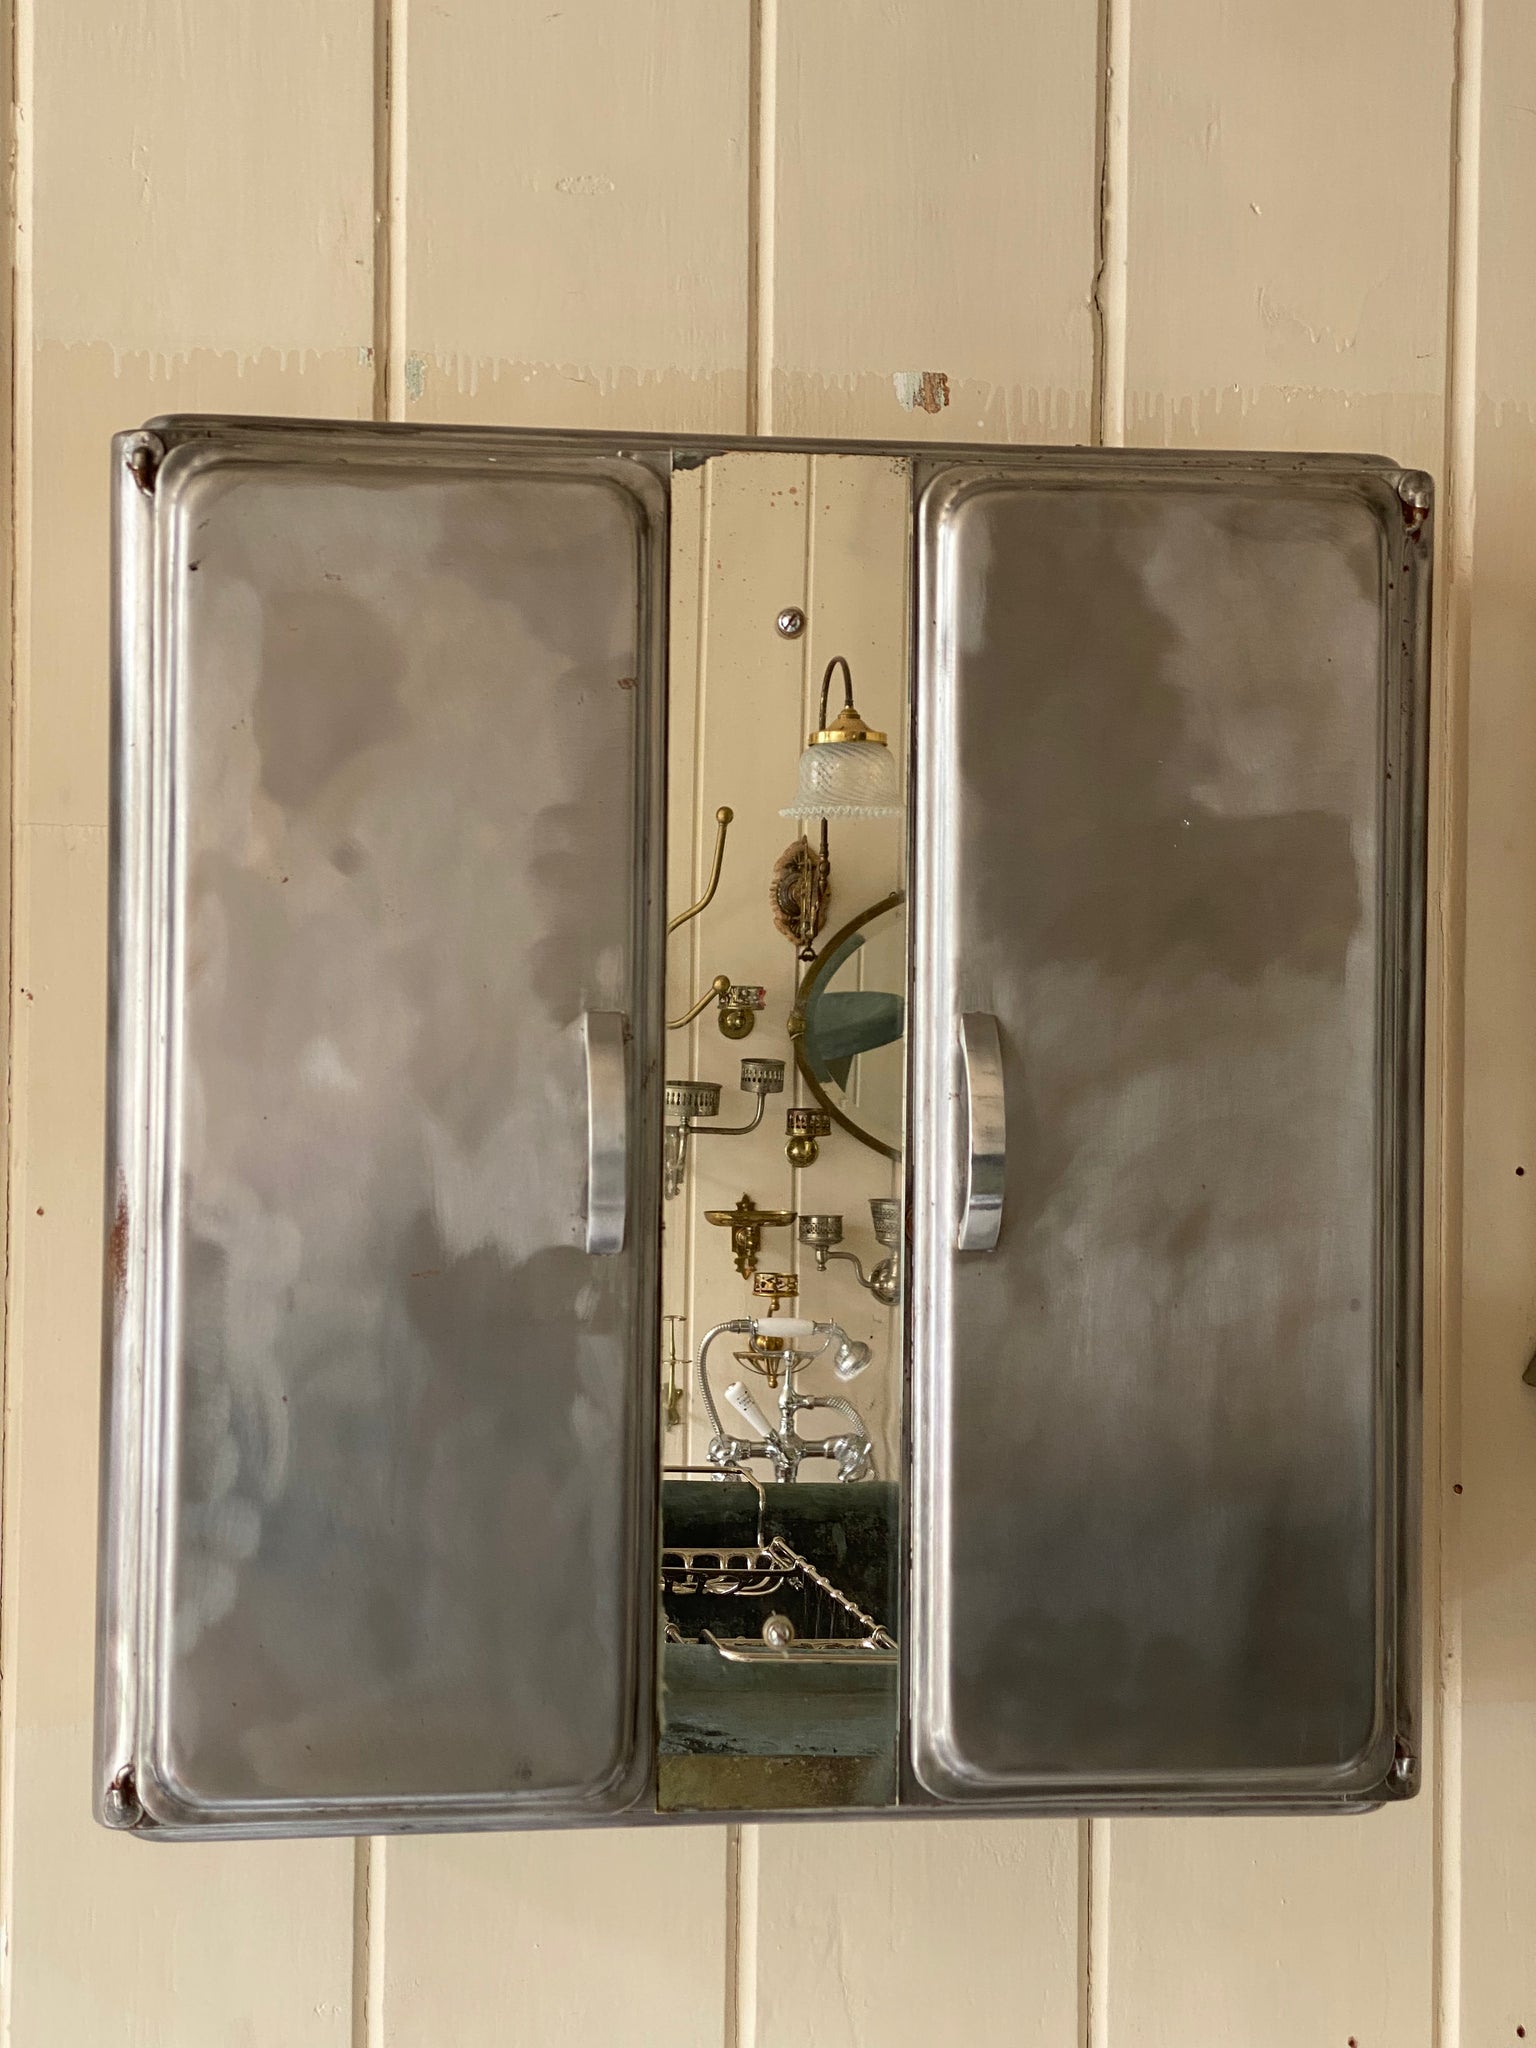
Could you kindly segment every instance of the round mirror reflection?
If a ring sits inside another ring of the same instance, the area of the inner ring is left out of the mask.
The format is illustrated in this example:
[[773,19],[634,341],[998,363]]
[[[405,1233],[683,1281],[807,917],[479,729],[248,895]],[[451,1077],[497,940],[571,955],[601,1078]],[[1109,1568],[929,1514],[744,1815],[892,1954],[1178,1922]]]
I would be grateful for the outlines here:
[[819,1105],[861,1142],[893,1159],[900,1157],[904,1095],[907,928],[905,895],[897,890],[830,935],[806,972],[797,1006],[796,1065]]

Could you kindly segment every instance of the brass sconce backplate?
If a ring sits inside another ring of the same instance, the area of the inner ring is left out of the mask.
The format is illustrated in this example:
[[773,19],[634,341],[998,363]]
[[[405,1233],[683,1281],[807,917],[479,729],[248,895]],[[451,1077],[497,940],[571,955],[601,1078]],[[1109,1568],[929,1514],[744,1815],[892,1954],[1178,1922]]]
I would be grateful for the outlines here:
[[731,1246],[737,1271],[746,1279],[756,1272],[762,1230],[772,1227],[785,1227],[794,1221],[795,1212],[755,1208],[749,1193],[744,1193],[732,1210],[710,1210],[705,1212],[707,1222],[714,1226],[729,1228],[731,1232]]

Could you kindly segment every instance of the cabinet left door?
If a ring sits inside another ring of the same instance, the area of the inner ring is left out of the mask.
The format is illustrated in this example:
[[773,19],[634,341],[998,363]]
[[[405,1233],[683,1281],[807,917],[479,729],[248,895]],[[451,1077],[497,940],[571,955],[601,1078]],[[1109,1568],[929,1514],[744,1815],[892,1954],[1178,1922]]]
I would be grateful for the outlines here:
[[96,1800],[107,1823],[163,1834],[293,1834],[594,1821],[642,1802],[652,1782],[664,639],[668,491],[665,460],[518,436],[190,420],[164,421],[114,443],[117,617],[107,1353]]

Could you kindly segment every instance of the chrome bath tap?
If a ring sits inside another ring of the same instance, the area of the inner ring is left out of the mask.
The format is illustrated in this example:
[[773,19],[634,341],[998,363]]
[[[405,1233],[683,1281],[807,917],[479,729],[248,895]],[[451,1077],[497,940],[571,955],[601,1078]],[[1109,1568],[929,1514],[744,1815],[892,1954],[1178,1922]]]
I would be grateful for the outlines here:
[[[794,1482],[806,1458],[827,1458],[836,1464],[839,1481],[857,1480],[874,1475],[874,1450],[867,1426],[853,1405],[840,1395],[809,1395],[798,1390],[797,1375],[804,1366],[832,1352],[834,1370],[844,1378],[853,1376],[869,1361],[869,1347],[849,1337],[840,1325],[779,1316],[737,1319],[712,1327],[699,1345],[696,1362],[697,1381],[715,1432],[707,1452],[711,1464],[723,1466],[756,1458],[767,1459],[778,1482]],[[777,1393],[777,1423],[770,1420],[744,1380],[731,1382],[724,1397],[756,1436],[731,1435],[724,1427],[708,1375],[708,1356],[714,1341],[726,1334],[745,1336],[748,1347],[735,1353],[738,1362],[761,1374]],[[843,1417],[848,1428],[826,1438],[805,1438],[798,1432],[797,1417],[808,1410],[827,1410]],[[804,1339],[822,1340],[813,1351],[798,1348]]]

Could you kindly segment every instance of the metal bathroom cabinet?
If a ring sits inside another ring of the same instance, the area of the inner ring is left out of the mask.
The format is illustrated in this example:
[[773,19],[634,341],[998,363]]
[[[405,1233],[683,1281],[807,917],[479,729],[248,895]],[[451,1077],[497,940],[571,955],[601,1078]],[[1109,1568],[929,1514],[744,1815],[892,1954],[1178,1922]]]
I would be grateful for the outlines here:
[[[116,619],[106,1401],[95,1801],[105,1823],[150,1837],[284,1835],[675,1820],[657,1809],[659,1362],[669,507],[673,477],[743,443],[185,417],[115,442]],[[910,476],[909,867],[904,1458],[899,1480],[899,1730],[890,1813],[1353,1811],[1414,1791],[1419,1747],[1416,1648],[1425,753],[1430,482],[1376,458],[924,446],[871,450]]]

